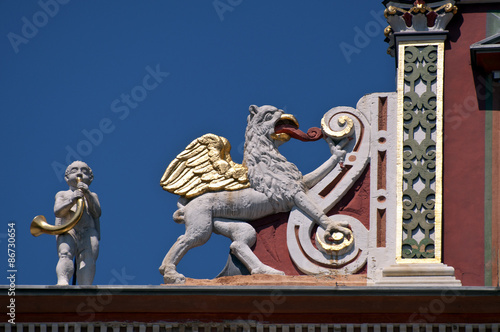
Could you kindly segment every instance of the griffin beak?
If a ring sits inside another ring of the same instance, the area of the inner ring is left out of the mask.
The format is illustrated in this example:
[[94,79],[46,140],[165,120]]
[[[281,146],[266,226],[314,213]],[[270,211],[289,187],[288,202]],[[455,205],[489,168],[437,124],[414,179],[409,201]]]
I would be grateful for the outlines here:
[[[283,114],[279,117],[281,118],[276,122],[275,127],[275,131],[279,131],[279,129],[281,129],[285,127],[292,127],[297,129],[299,128],[299,124],[297,120],[293,115],[289,114]],[[286,142],[290,140],[291,136],[289,134],[282,132],[278,133],[274,132],[276,133],[271,134],[271,139],[279,141]]]
[[299,128],[299,124],[296,118],[291,114],[282,114],[280,118],[277,123],[277,125],[280,124],[289,124],[293,126],[298,129]]

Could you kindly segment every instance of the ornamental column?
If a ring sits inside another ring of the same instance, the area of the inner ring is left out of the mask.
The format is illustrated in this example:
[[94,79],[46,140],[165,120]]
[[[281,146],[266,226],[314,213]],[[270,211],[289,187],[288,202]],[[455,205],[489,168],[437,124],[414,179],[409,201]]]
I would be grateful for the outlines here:
[[385,1],[386,8],[385,13],[389,26],[384,30],[389,42],[388,53],[396,58],[397,74],[397,100],[396,187],[394,192],[396,203],[395,248],[395,264],[382,269],[382,278],[376,284],[385,285],[440,285],[461,286],[460,281],[455,279],[453,268],[442,263],[442,215],[443,105],[444,42],[447,35],[446,26],[457,10],[454,0],[425,2],[418,0],[412,4],[405,1]]

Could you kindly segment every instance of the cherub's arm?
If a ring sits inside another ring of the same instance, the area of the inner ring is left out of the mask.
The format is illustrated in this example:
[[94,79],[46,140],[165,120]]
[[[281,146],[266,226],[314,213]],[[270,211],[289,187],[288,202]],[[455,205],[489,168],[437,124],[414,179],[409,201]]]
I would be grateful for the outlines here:
[[327,175],[338,163],[345,156],[346,152],[342,148],[348,143],[349,139],[347,138],[343,139],[337,146],[330,137],[327,137],[326,140],[331,150],[332,156],[319,167],[310,173],[304,175],[303,180],[307,188],[311,188],[315,185]]
[[78,198],[83,197],[83,193],[78,190],[72,191],[74,192],[68,191],[61,191],[56,194],[55,199],[54,212],[55,216],[59,218],[63,218],[67,216],[70,210],[75,203]]
[[97,234],[97,238],[100,242],[100,220],[99,218],[95,218],[94,222],[95,224],[95,228],[97,232],[98,236]]
[[82,191],[86,199],[88,207],[87,207],[89,212],[94,219],[98,219],[101,215],[101,209],[97,194],[92,192],[88,189],[88,185],[83,182],[81,182],[77,184],[77,188]]
[[87,199],[89,212],[92,216],[94,219],[98,219],[101,215],[101,209],[97,194],[95,193],[89,192],[89,194],[85,196]]

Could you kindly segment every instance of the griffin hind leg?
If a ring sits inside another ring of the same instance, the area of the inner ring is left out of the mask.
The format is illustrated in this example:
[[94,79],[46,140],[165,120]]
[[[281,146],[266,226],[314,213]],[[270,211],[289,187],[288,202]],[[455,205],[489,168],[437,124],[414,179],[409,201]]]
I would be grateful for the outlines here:
[[214,220],[214,233],[228,237],[233,241],[230,246],[231,251],[247,268],[251,274],[272,274],[283,275],[286,273],[275,269],[262,263],[252,251],[250,247],[254,245],[256,241],[256,233],[253,227],[246,222],[230,220],[228,219],[218,218]]
[[159,269],[160,273],[164,276],[164,282],[169,284],[176,283],[185,283],[185,277],[176,271],[176,267],[185,254],[191,249],[205,244],[210,238],[212,231],[212,215],[209,209],[203,209],[203,205],[195,204],[185,207],[185,215],[184,220],[186,228],[185,234],[180,236],[167,253]]
[[186,278],[181,274],[176,271],[176,266],[187,251],[193,247],[189,245],[189,241],[187,241],[185,235],[181,235],[170,249],[167,254],[164,258],[162,264],[159,269],[160,272],[163,276],[165,284],[169,284],[184,283]]

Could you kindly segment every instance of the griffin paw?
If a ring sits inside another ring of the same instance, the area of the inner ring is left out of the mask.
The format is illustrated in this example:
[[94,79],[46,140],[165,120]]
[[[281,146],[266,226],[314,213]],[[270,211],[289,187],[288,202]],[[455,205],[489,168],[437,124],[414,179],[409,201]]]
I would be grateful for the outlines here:
[[165,275],[163,277],[165,285],[166,284],[181,284],[185,283],[185,276],[177,272],[173,271],[163,274]]
[[258,268],[253,269],[251,272],[252,276],[254,274],[261,274],[280,275],[285,275],[285,273],[283,271],[277,270],[271,267],[265,265]]

